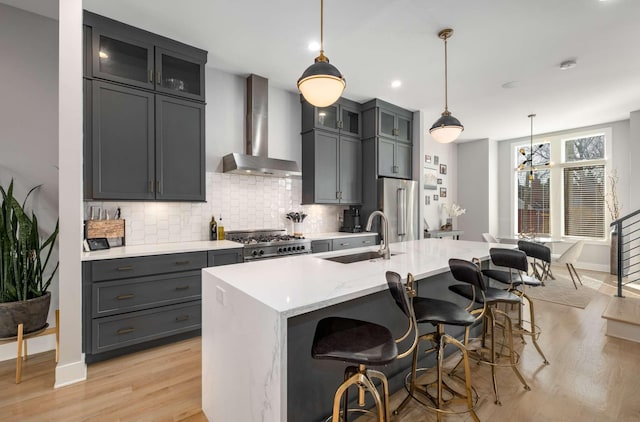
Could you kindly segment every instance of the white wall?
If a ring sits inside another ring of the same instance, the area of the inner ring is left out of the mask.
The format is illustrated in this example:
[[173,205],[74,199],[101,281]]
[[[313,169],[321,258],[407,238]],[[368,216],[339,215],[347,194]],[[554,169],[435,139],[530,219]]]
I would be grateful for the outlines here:
[[83,117],[82,42],[82,0],[64,0],[59,3],[59,45],[61,46],[59,58],[59,97],[58,101],[59,121],[59,164],[60,264],[60,291],[65,293],[60,295],[60,356],[56,371],[55,386],[59,387],[86,379],[86,366],[82,349],[82,309],[81,254],[82,220],[82,173]]
[[[420,135],[414,137],[415,142],[419,142],[418,148],[414,147],[414,166],[420,173],[416,180],[420,180],[422,216],[427,222],[431,230],[438,230],[446,221],[446,217],[442,212],[442,203],[458,203],[458,149],[456,144],[440,144],[433,139],[428,131],[432,124],[438,116],[426,115],[422,110],[420,114]],[[436,168],[438,178],[442,179],[443,183],[437,186],[437,190],[424,189],[424,179],[423,172],[424,166]],[[448,196],[434,201],[434,195],[439,195],[441,187],[446,187]],[[447,174],[443,175],[438,172],[440,164],[445,164],[447,168]],[[454,228],[458,228],[458,224],[466,217],[464,215],[453,220]],[[431,155],[431,164],[425,163],[425,155]],[[425,206],[425,196],[430,197],[430,204]],[[438,156],[439,165],[434,165],[434,156]],[[422,220],[419,225],[424,228]],[[464,208],[467,204],[460,204]]]
[[[29,189],[37,185],[43,185],[32,196],[28,204],[37,215],[43,236],[47,236],[53,231],[58,215],[58,99],[58,26],[57,21],[0,4],[0,80],[3,84],[0,100],[0,184],[6,188],[14,178],[15,197],[23,199]],[[29,341],[29,349],[32,354],[55,348],[54,336],[46,336]],[[58,306],[58,277],[57,274],[50,288],[52,296],[49,318],[49,324],[54,325],[53,313]],[[15,357],[15,344],[0,345],[0,361]],[[57,245],[51,258],[54,263],[59,258]]]
[[630,118],[629,149],[626,158],[629,170],[627,180],[630,181],[627,192],[629,200],[625,203],[629,204],[623,212],[623,214],[627,214],[636,210],[640,209],[640,166],[637,161],[637,158],[640,157],[640,110],[631,113]]
[[493,187],[490,174],[492,168],[490,160],[491,154],[490,143],[488,139],[458,144],[458,189],[457,196],[460,203],[467,211],[459,220],[457,228],[464,231],[463,240],[482,241],[482,232],[491,232],[490,221],[490,211],[493,205],[490,200]]
[[[606,153],[611,159],[611,169],[616,169],[620,179],[618,189],[619,198],[624,207],[622,214],[636,210],[630,206],[633,196],[637,197],[640,190],[640,174],[634,177],[632,172],[635,164],[631,164],[635,146],[630,137],[630,120],[609,123],[545,134],[534,135],[534,143],[546,137],[559,137],[569,133],[595,131],[610,127],[612,131],[612,149]],[[512,177],[514,168],[513,157],[513,145],[530,141],[528,137],[499,142],[498,149],[498,207],[499,213],[498,236],[507,236],[512,235],[513,193]],[[609,244],[608,240],[587,242],[584,248],[580,261],[580,267],[604,271],[609,271]],[[553,253],[562,253],[571,243],[558,243],[553,245]]]

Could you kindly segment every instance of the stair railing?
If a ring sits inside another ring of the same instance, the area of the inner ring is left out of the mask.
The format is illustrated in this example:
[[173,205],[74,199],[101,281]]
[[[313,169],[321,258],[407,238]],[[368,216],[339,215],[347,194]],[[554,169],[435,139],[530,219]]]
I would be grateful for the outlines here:
[[617,296],[622,297],[622,287],[640,280],[640,209],[636,211],[616,220],[609,225],[614,228],[614,233],[617,233]]

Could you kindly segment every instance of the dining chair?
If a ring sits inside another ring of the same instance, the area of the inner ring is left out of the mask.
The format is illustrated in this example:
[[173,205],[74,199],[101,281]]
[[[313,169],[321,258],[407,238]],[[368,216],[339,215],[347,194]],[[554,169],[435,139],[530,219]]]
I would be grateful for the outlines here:
[[552,257],[552,261],[561,264],[566,264],[566,266],[575,288],[577,289],[577,284],[575,279],[577,278],[581,285],[583,284],[574,266],[581,254],[583,249],[584,244],[584,240],[580,240],[576,242],[563,253],[558,257]]

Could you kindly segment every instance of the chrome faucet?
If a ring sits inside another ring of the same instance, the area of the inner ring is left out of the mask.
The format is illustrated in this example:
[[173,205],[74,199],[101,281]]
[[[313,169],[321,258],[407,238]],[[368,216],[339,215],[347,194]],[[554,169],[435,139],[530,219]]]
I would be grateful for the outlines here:
[[382,211],[377,210],[372,212],[369,216],[366,227],[365,231],[371,231],[373,219],[376,215],[380,216],[383,227],[383,234],[384,246],[380,243],[379,255],[383,257],[383,259],[388,260],[390,259],[390,252],[388,242],[389,237],[388,234],[388,220],[386,216]]

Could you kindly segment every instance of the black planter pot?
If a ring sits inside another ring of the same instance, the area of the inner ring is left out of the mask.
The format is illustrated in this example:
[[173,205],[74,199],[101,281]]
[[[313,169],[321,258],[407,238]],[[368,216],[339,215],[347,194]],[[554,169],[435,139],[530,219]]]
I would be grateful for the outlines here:
[[25,301],[20,301],[4,303],[0,303],[0,338],[7,338],[17,336],[17,329],[20,322],[24,326],[23,331],[25,334],[39,330],[45,327],[50,305],[51,296],[51,292],[46,292],[43,296]]

